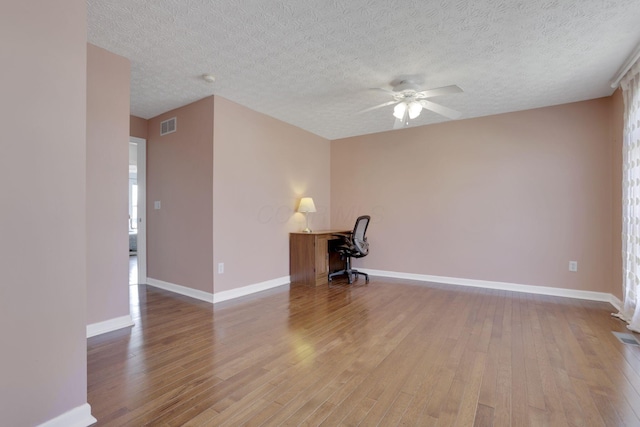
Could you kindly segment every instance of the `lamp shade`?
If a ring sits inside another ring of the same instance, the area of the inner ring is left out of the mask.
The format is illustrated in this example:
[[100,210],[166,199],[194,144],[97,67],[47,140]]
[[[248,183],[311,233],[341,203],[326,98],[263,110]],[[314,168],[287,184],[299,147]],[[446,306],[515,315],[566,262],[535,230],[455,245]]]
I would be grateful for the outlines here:
[[306,213],[311,212],[316,212],[316,208],[312,198],[310,197],[303,197],[300,201],[300,203],[298,208],[298,212]]
[[414,119],[418,117],[420,114],[422,110],[422,106],[419,102],[415,101],[413,101],[408,105],[409,115],[410,119]]
[[398,120],[402,120],[407,109],[407,104],[404,102],[399,102],[394,108],[394,112],[393,116],[397,118]]

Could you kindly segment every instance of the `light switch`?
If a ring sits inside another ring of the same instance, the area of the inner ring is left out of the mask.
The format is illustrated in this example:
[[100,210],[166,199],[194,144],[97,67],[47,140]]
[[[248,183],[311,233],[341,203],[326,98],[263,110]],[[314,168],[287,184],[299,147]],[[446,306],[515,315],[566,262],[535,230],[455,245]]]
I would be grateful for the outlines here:
[[155,210],[159,210],[161,207],[161,201],[154,201],[154,208]]

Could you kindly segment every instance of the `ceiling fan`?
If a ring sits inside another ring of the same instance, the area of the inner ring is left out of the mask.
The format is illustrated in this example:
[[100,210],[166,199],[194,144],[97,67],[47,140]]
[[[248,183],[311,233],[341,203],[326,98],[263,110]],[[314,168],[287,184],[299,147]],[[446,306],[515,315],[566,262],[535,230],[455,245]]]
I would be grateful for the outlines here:
[[375,88],[375,90],[379,90],[391,95],[394,100],[360,111],[363,113],[387,106],[395,104],[393,116],[396,118],[393,129],[397,129],[408,125],[410,119],[414,119],[418,117],[423,109],[429,110],[448,118],[452,119],[456,119],[460,117],[461,113],[457,111],[436,103],[429,101],[428,98],[445,95],[453,94],[463,92],[461,88],[456,85],[445,86],[443,87],[424,90],[420,90],[417,84],[410,80],[402,80],[392,83],[392,90],[380,88]]

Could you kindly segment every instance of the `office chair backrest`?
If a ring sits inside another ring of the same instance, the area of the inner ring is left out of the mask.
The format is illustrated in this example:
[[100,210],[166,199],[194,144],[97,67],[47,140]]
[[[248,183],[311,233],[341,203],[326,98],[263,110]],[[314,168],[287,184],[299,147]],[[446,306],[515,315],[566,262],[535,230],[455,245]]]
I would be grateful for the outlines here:
[[359,252],[364,256],[368,255],[368,250],[369,246],[365,235],[370,221],[370,216],[364,215],[357,218],[354,228],[353,233],[353,243],[356,247]]

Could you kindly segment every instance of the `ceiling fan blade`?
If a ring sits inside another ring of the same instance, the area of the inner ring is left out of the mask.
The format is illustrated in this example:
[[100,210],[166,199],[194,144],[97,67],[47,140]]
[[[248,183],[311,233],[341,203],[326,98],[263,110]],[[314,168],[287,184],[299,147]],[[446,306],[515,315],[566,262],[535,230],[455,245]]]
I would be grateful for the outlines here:
[[460,117],[461,113],[457,111],[433,102],[426,100],[419,100],[420,104],[426,109],[434,112],[448,118],[452,119],[456,119]]
[[383,88],[379,88],[377,87],[375,88],[368,88],[371,90],[377,91],[381,91],[388,94],[392,94],[396,93],[391,90]]
[[464,91],[456,85],[451,85],[449,86],[441,87],[439,88],[429,89],[421,92],[426,98],[445,95],[459,93]]
[[376,105],[376,106],[365,109],[358,112],[360,115],[360,113],[364,113],[380,108],[394,104],[395,104],[399,101],[394,100],[382,104]]

